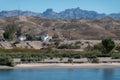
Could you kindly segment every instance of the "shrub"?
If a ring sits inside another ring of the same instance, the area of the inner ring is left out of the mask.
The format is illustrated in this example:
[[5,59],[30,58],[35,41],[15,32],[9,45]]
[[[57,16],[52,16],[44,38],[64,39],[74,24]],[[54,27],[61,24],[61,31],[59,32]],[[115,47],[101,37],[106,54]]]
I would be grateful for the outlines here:
[[115,48],[115,44],[113,40],[111,38],[107,38],[102,40],[102,45],[103,45],[105,49],[105,53],[109,53]]
[[83,57],[79,54],[75,54],[73,57],[77,59],[79,59]]
[[72,63],[73,61],[72,57],[71,59],[70,57],[68,60],[68,63]]
[[56,47],[57,48],[58,47],[60,43],[59,42],[55,42],[54,44]]
[[29,34],[26,35],[28,41],[29,39],[30,41],[35,40],[35,37]]
[[86,58],[88,58],[89,62],[96,63],[100,62],[98,61],[100,60],[96,57],[98,56],[93,55],[90,55]]
[[103,43],[99,43],[95,45],[94,45],[93,49],[96,50],[100,51],[100,52],[104,53],[105,49],[103,45],[101,44]]
[[77,41],[76,40],[75,45],[83,43],[81,41]]
[[60,60],[61,61],[64,59],[61,57]]
[[4,56],[6,55],[0,57],[0,65],[5,65],[13,67],[15,66],[15,64],[13,60],[10,56]]
[[120,54],[119,53],[116,53],[112,54],[112,59],[120,59]]
[[92,58],[91,62],[94,63],[99,63],[99,59],[96,57],[97,58]]
[[51,37],[54,38],[59,38],[58,34],[55,34]]
[[120,45],[117,45],[115,49],[116,50],[120,52]]

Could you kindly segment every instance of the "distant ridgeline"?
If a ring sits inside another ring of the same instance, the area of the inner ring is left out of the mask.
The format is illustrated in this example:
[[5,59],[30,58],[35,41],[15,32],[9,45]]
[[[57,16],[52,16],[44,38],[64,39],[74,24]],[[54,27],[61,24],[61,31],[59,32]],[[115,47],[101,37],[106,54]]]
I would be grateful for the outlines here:
[[118,19],[120,18],[120,13],[116,13],[108,14],[108,15],[103,13],[103,14],[98,13],[94,11],[91,11],[83,10],[78,7],[78,8],[67,9],[58,13],[53,11],[52,9],[48,9],[44,12],[43,13],[39,13],[28,11],[15,10],[7,11],[1,11],[0,14],[1,19],[2,18],[14,16],[35,16],[47,18],[54,19],[60,18],[63,19],[82,19],[80,18],[85,19],[90,18],[91,19],[102,18],[108,16],[113,18]]

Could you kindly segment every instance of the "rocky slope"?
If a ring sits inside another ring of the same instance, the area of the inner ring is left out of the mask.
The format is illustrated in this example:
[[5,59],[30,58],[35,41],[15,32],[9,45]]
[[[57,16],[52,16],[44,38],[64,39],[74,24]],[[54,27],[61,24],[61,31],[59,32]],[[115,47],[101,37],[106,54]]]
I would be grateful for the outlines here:
[[104,37],[110,37],[118,39],[120,39],[120,20],[114,19],[109,17],[105,17],[100,19],[69,19],[71,20],[64,19],[49,19],[37,17],[28,16],[30,17],[22,16],[15,16],[17,17],[0,18],[0,35],[1,33],[1,36],[4,31],[4,27],[8,25],[9,24],[13,23],[16,24],[16,25],[21,27],[22,29],[21,31],[23,35],[28,34],[35,35],[39,35],[44,32],[46,32],[50,33],[48,34],[53,36],[57,34],[60,37],[58,38],[65,39],[100,39]]

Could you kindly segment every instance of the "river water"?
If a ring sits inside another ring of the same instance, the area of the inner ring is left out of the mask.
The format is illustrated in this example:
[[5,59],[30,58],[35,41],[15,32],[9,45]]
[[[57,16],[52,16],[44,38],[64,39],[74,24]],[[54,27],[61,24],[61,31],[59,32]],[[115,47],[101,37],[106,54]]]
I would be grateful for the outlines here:
[[0,80],[120,80],[120,68],[34,68],[30,69],[1,69],[0,72]]

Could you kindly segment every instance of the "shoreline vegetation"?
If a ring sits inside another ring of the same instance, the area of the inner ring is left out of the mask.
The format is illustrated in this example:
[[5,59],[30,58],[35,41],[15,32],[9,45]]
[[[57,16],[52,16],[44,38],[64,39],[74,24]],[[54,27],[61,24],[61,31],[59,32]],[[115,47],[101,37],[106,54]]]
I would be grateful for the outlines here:
[[[19,67],[31,67],[29,66],[38,67],[36,66],[41,67],[79,67],[83,66],[84,67],[94,66],[94,67],[107,65],[108,66],[116,66],[120,67],[120,46],[115,44],[114,42],[115,41],[110,38],[106,38],[101,41],[101,43],[97,44],[96,44],[93,46],[89,46],[83,51],[76,51],[71,48],[76,48],[71,45],[67,45],[65,44],[61,46],[58,47],[58,49],[53,49],[52,46],[49,45],[49,46],[45,48],[40,50],[30,49],[22,49],[18,48],[10,49],[0,49],[0,65],[5,66],[9,66],[14,68]],[[76,45],[78,44],[77,42]]]

